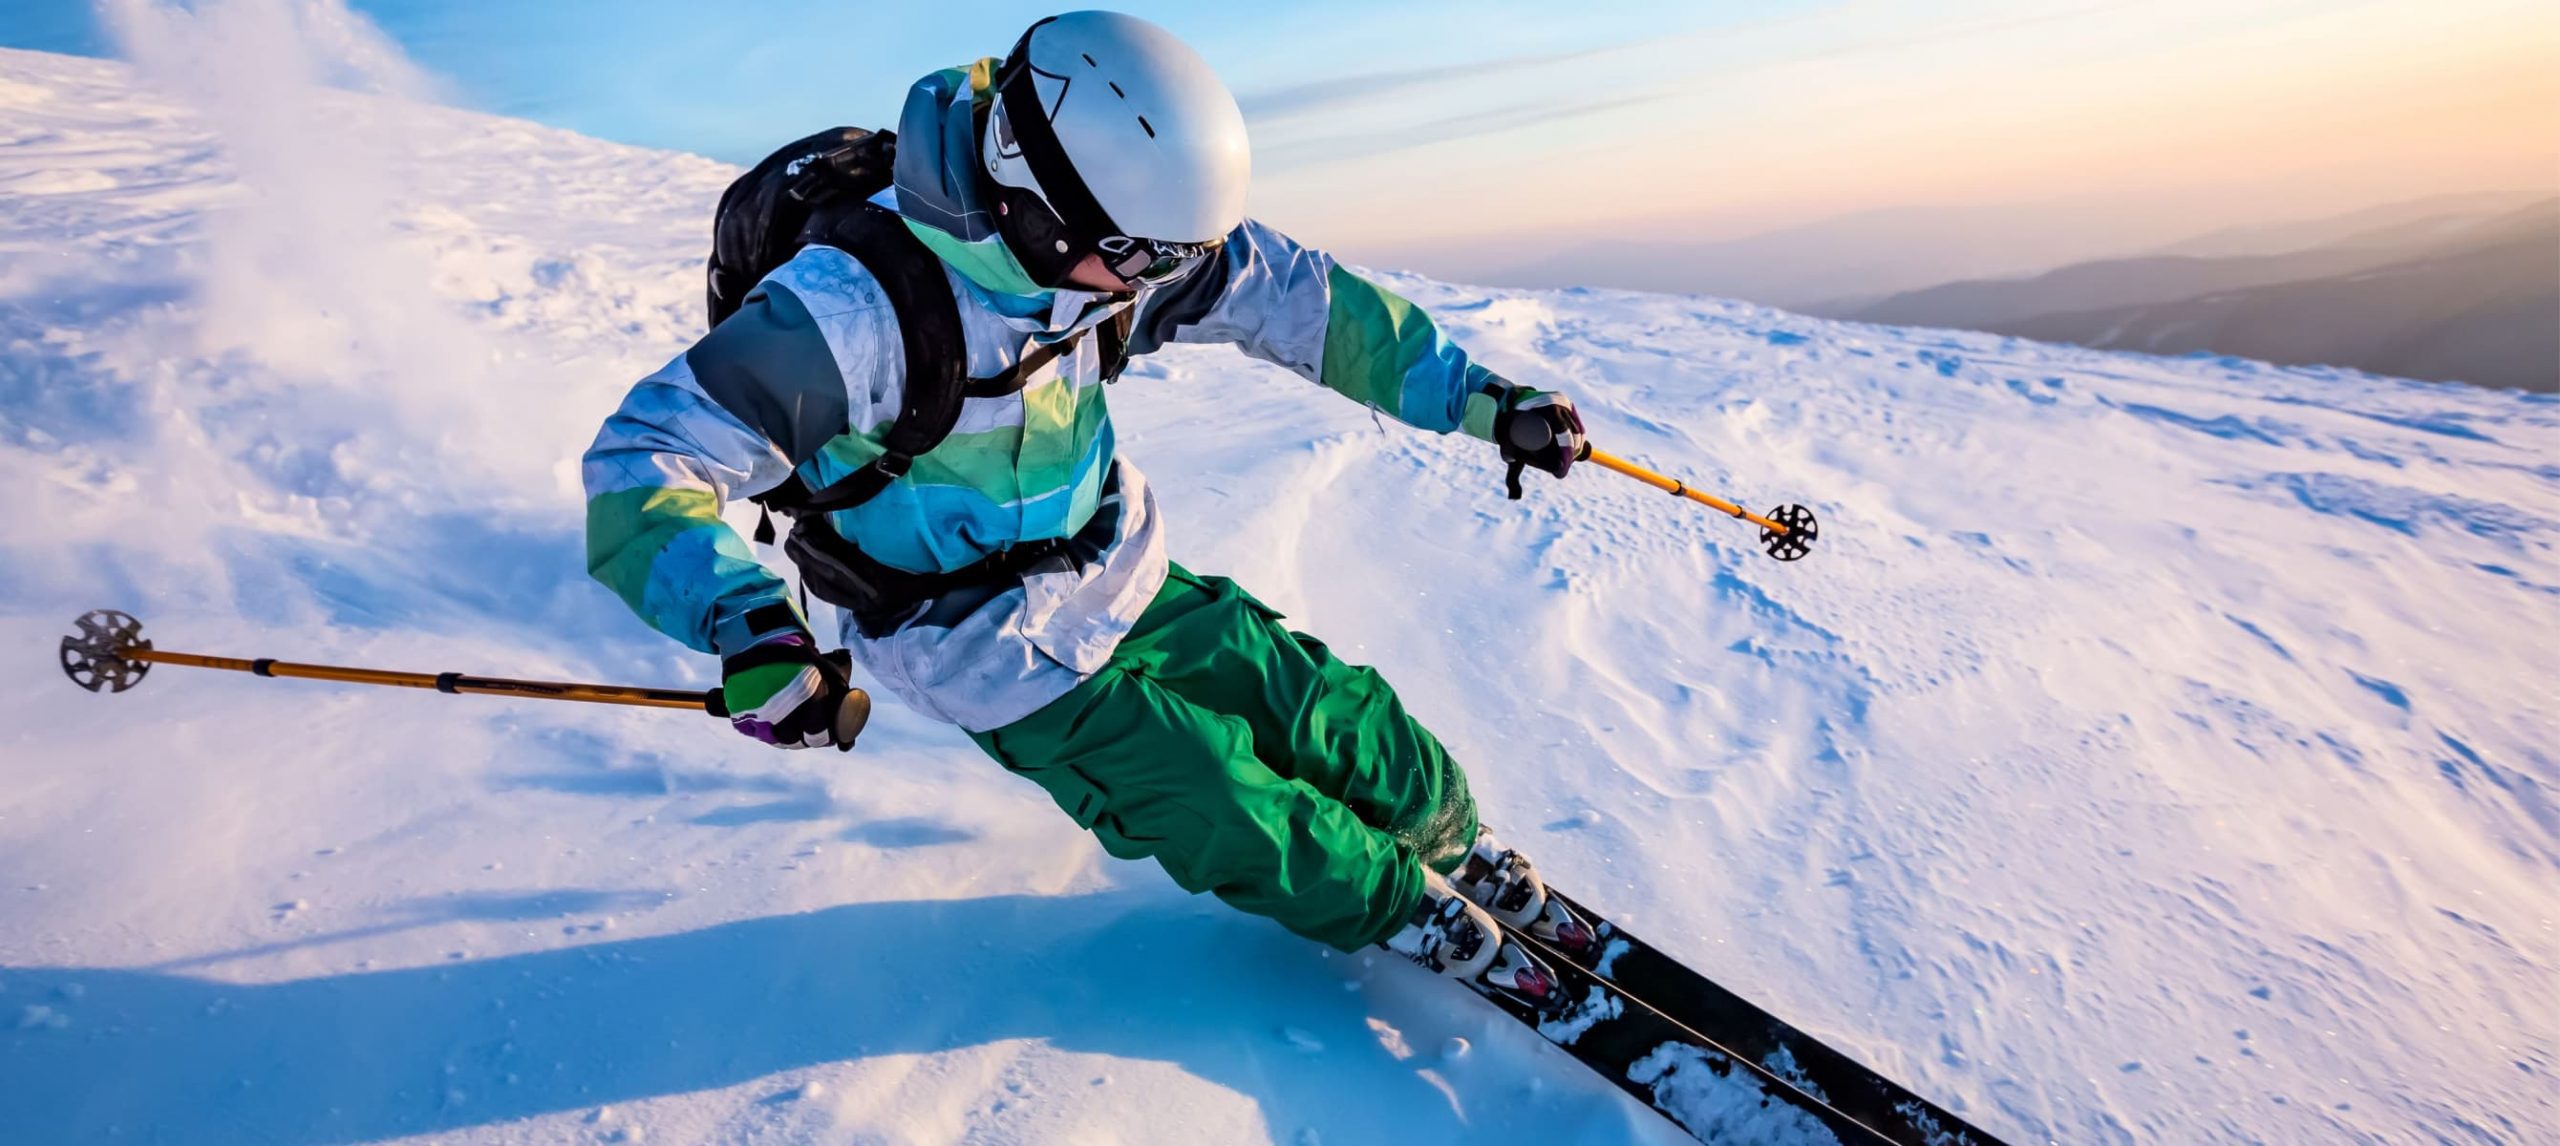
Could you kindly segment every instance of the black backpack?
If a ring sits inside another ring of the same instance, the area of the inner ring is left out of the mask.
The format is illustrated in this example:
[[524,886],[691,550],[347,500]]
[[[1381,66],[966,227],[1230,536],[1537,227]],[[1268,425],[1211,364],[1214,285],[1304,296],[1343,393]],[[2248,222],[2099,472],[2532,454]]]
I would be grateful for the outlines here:
[[[736,313],[756,283],[807,245],[819,242],[842,250],[861,262],[879,281],[898,321],[907,370],[900,413],[884,433],[882,456],[847,477],[813,491],[796,475],[755,501],[793,515],[820,515],[866,503],[949,436],[957,422],[965,397],[996,397],[1017,392],[1034,371],[1075,347],[1076,338],[1033,347],[1002,375],[976,380],[966,374],[966,348],[958,307],[938,256],[910,231],[898,214],[867,201],[893,182],[895,134],[840,126],[793,142],[756,164],[723,193],[715,215],[706,294],[709,322],[715,328]],[[1131,315],[1127,310],[1098,328],[1105,379],[1114,378],[1125,365]],[[781,442],[796,468],[832,435],[820,433],[813,441]],[[758,541],[771,541],[769,521],[758,529]]]

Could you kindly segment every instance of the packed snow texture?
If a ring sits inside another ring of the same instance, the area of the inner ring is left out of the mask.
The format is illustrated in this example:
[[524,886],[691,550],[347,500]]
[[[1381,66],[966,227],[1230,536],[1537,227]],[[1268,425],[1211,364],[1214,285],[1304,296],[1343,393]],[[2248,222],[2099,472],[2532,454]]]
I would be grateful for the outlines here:
[[1840,1146],[1841,1139],[1804,1111],[1772,1102],[1765,1083],[1727,1056],[1672,1042],[1639,1059],[1629,1070],[1630,1077],[1653,1088],[1654,1104],[1675,1117],[1705,1142],[1752,1141],[1778,1146]]
[[[19,501],[0,527],[0,729],[0,1140],[1104,1142],[1679,1142],[1670,1125],[1467,993],[1386,958],[1337,956],[1118,861],[952,731],[886,706],[857,754],[779,753],[687,714],[458,698],[163,667],[129,695],[82,694],[51,663],[81,610],[131,609],[164,649],[706,688],[714,666],[646,630],[584,573],[575,456],[622,390],[698,332],[698,265],[723,166],[328,85],[418,93],[394,56],[323,6],[230,0],[186,16],[116,4],[136,65],[0,52],[0,474]],[[1139,362],[1113,392],[1126,450],[1156,478],[1182,562],[1233,575],[1351,659],[1377,665],[1468,765],[1487,817],[1559,882],[1718,981],[2015,1142],[2548,1142],[2558,1137],[2560,758],[2552,747],[2560,633],[2560,405],[2526,396],[2225,359],[2147,359],[1975,335],[1830,323],[1708,298],[1476,289],[1387,274],[1494,369],[1577,397],[1599,444],[1758,506],[1804,500],[1823,516],[1821,548],[1788,566],[1759,555],[1751,529],[1596,470],[1507,501],[1485,446],[1406,430],[1225,349],[1178,348]]]

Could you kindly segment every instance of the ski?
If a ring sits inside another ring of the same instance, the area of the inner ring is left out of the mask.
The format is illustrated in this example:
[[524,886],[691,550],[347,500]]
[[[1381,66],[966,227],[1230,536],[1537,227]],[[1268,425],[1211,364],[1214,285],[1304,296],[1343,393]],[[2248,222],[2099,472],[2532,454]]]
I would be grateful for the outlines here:
[[1717,1050],[1745,1062],[1875,1135],[1873,1139],[1908,1146],[2000,1146],[2000,1140],[1766,1012],[1650,945],[1549,885],[1547,894],[1573,915],[1573,923],[1538,943],[1554,960],[1612,986],[1631,999],[1640,999]]
[[1785,1078],[1731,1052],[1521,931],[1505,931],[1503,952],[1491,969],[1465,983],[1472,990],[1632,1096],[1642,1100],[1702,1143],[1759,1141],[1877,1146],[1894,1141],[1835,1109]]

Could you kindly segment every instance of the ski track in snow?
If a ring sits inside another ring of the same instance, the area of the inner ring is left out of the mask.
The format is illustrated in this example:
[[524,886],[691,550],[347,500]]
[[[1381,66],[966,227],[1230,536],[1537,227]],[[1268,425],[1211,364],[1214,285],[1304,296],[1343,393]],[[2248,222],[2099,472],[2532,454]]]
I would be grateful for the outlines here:
[[[1668,1143],[1687,1139],[1480,1002],[1384,958],[1335,956],[1118,862],[949,730],[886,707],[857,755],[771,753],[702,718],[349,689],[164,668],[130,696],[87,696],[58,677],[49,649],[87,607],[133,608],[164,648],[706,688],[714,667],[648,632],[584,573],[574,458],[622,390],[696,332],[702,229],[730,169],[526,124],[313,88],[334,57],[251,21],[217,60],[165,41],[124,65],[0,51],[0,470],[21,502],[0,533],[0,712],[0,1140],[1162,1141]],[[1354,661],[1375,664],[1468,764],[1487,816],[1567,888],[1754,1001],[2014,1142],[2511,1142],[2560,1138],[2554,1028],[2560,763],[2551,746],[2560,627],[2560,405],[2524,396],[2215,358],[2149,359],[1968,334],[1829,323],[1727,301],[1596,291],[1488,291],[1387,274],[1494,369],[1577,396],[1601,445],[1757,507],[1802,500],[1822,514],[1822,545],[1793,566],[1759,556],[1750,529],[1598,471],[1506,503],[1487,448],[1401,429],[1228,350],[1179,347],[1138,363],[1113,391],[1125,450],[1156,477],[1184,563],[1233,575]],[[1785,1142],[1796,1130],[1732,1109],[1738,1134]]]

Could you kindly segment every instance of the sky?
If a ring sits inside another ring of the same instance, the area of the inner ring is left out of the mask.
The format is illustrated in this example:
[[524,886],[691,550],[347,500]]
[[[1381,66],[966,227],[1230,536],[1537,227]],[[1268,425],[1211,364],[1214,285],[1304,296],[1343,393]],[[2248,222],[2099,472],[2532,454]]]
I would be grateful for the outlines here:
[[[1197,45],[1237,91],[1255,144],[1254,214],[1351,257],[1462,277],[1488,277],[1587,244],[1619,244],[1631,259],[1678,259],[1678,245],[1809,227],[1829,244],[1796,257],[1840,259],[1839,246],[2016,248],[2026,261],[2171,242],[2208,231],[2455,192],[2560,187],[2560,5],[2502,0],[1936,0],[1738,0],[1728,3],[1317,0],[1287,3],[1127,3]],[[748,162],[775,144],[831,123],[887,124],[916,74],[1007,47],[1027,22],[1055,10],[1037,0],[948,0],[908,5],[809,0],[436,0],[355,0],[453,102],[629,142]],[[115,47],[80,0],[0,0],[0,45],[107,54]],[[1950,215],[2015,223],[1977,243]]]

